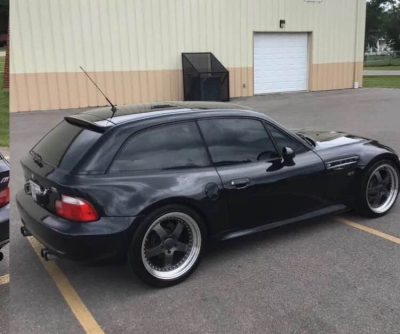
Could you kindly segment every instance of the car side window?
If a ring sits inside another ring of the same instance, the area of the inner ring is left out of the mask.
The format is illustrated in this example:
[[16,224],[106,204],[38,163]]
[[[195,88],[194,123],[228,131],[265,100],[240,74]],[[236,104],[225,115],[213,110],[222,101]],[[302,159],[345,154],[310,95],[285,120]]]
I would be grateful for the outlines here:
[[222,119],[210,119],[198,121],[206,142],[214,164],[217,165],[225,165],[243,163],[250,163],[260,161],[265,161],[277,157],[278,155],[273,143],[263,125],[261,121],[250,119]]
[[308,148],[296,140],[290,137],[274,127],[269,124],[266,124],[268,129],[269,130],[277,145],[281,153],[284,147],[290,147],[296,154],[300,154],[308,151]]
[[191,168],[208,166],[210,163],[207,153],[195,122],[189,122],[163,126],[146,130],[134,136],[125,144],[110,168],[110,172],[152,170],[156,169],[161,170],[180,168]]

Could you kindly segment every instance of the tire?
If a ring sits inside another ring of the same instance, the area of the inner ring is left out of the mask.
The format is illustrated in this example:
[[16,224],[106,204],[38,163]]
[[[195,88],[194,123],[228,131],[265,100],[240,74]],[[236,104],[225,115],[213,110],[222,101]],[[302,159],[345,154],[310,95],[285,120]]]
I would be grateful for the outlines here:
[[193,273],[200,263],[206,242],[206,228],[202,218],[196,212],[189,208],[181,205],[170,205],[157,209],[146,217],[134,233],[128,253],[128,265],[136,275],[140,279],[145,283],[159,288],[171,286],[179,283],[185,280]]
[[399,192],[399,167],[389,160],[381,160],[368,167],[362,179],[357,201],[357,207],[356,209],[362,216],[370,218],[377,218],[386,215],[393,207],[397,199]]

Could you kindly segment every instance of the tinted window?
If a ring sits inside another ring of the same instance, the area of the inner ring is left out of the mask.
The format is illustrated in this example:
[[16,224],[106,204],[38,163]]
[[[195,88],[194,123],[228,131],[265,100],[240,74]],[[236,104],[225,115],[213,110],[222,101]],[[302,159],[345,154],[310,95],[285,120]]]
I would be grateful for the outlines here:
[[40,155],[43,161],[55,167],[58,167],[65,170],[71,170],[85,153],[90,149],[93,144],[101,135],[100,133],[85,129],[67,122],[63,121],[48,133],[33,149],[34,152]]
[[124,146],[111,168],[111,172],[126,171],[134,171],[154,169],[166,169],[207,166],[209,163],[207,154],[195,123],[186,123],[184,124],[177,124],[151,129],[133,136],[131,140]]
[[268,124],[267,126],[271,134],[275,140],[280,151],[285,147],[289,147],[293,149],[296,154],[300,154],[309,150],[302,144],[296,140],[288,136],[274,127]]
[[276,150],[263,125],[260,121],[247,119],[214,119],[212,120],[205,120],[199,122],[201,130],[204,136],[214,163],[220,165],[238,163],[247,163],[267,160],[277,156]]

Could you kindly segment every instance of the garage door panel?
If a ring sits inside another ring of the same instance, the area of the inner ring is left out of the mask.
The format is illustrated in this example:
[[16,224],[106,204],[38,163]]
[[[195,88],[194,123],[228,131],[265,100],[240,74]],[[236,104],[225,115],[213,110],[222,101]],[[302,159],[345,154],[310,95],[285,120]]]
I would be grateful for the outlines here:
[[295,91],[307,90],[308,64],[308,37],[306,33],[301,33],[297,34],[291,33],[255,33],[254,50],[254,93],[259,94],[276,92]]

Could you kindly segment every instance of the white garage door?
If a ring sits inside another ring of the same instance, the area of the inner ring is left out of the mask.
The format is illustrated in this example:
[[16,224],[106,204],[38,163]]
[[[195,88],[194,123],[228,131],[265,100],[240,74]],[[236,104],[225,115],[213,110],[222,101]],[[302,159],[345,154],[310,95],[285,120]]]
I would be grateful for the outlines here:
[[254,94],[297,91],[307,90],[308,70],[308,35],[305,33],[256,33],[254,39]]

